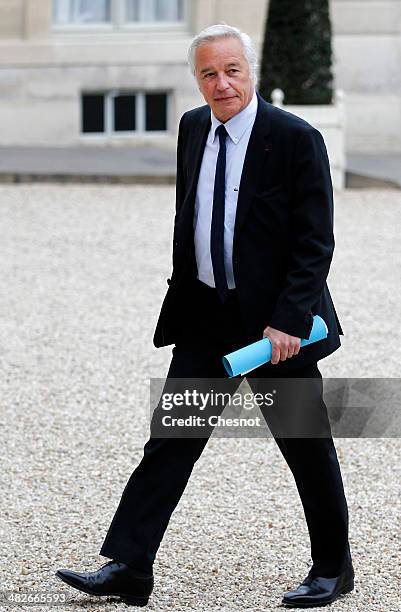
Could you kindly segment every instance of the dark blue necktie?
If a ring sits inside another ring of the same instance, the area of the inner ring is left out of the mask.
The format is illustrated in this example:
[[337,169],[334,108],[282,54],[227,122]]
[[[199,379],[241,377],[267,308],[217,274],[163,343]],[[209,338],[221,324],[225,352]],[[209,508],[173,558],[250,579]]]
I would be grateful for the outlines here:
[[213,207],[211,229],[211,257],[215,283],[218,296],[221,302],[224,303],[228,295],[228,288],[224,260],[224,225],[225,203],[225,181],[226,159],[226,138],[228,134],[223,123],[216,130],[216,134],[218,134],[220,143],[216,167],[213,201]]

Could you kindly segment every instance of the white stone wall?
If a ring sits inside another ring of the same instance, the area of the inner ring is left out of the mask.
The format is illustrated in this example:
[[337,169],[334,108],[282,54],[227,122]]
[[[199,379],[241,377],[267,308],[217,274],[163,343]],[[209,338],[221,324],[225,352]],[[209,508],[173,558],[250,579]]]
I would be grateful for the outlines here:
[[401,0],[332,0],[332,6],[336,86],[344,90],[346,94],[347,151],[370,152],[401,151]]
[[[91,33],[58,32],[51,29],[51,0],[0,0],[0,144],[69,144],[83,141],[79,131],[80,91],[91,86],[105,89],[112,87],[168,88],[174,91],[172,109],[172,143],[178,119],[184,110],[203,102],[186,65],[186,51],[192,35],[207,25],[223,20],[247,31],[260,46],[267,7],[265,0],[192,0],[189,23],[183,29],[175,31],[139,31]],[[401,0],[332,0],[331,6],[334,35],[333,45],[336,88],[344,90],[347,122],[346,149],[352,151],[401,151]],[[168,136],[161,141],[168,143]]]
[[[0,141],[2,145],[8,144],[27,145],[39,144],[66,145],[87,143],[132,145],[133,142],[149,142],[150,137],[154,143],[175,146],[175,131],[178,119],[187,108],[191,108],[196,91],[191,80],[187,78],[186,66],[153,64],[144,66],[56,66],[45,70],[29,68],[2,71],[2,89],[8,88],[8,95],[0,95]],[[81,135],[80,96],[82,90],[103,91],[128,87],[134,90],[144,89],[149,90],[155,89],[155,82],[161,90],[171,92],[169,114],[170,134],[158,136],[154,135],[114,137],[93,135]]]

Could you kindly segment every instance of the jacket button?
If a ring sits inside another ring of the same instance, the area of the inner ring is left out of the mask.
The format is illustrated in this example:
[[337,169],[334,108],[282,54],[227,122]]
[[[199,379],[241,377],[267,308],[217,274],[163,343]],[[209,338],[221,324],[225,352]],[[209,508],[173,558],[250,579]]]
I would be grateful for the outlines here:
[[171,283],[171,278],[167,278],[167,281],[166,281],[169,286]]

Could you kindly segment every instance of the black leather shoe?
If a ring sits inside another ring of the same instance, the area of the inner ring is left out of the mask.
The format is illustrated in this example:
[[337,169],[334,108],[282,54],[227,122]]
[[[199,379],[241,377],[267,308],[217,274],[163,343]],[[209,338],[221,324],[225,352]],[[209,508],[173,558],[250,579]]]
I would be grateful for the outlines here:
[[351,567],[336,577],[328,578],[308,575],[298,588],[293,591],[290,591],[284,594],[282,603],[292,607],[313,607],[324,606],[331,603],[341,595],[349,592],[354,589],[354,569]]
[[145,576],[141,576],[127,565],[116,561],[110,561],[103,565],[96,571],[79,573],[64,569],[58,570],[55,575],[64,582],[73,587],[90,595],[103,596],[119,596],[127,605],[145,606],[153,589],[154,581],[153,575]]

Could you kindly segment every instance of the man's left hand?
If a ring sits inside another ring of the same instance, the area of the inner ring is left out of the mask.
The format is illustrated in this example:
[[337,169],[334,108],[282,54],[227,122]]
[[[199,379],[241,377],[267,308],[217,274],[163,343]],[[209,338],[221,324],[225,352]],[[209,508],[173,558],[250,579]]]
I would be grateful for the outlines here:
[[263,333],[263,337],[267,337],[270,341],[272,345],[272,354],[271,363],[276,364],[280,361],[285,361],[286,359],[298,354],[300,349],[300,338],[292,336],[268,326]]

